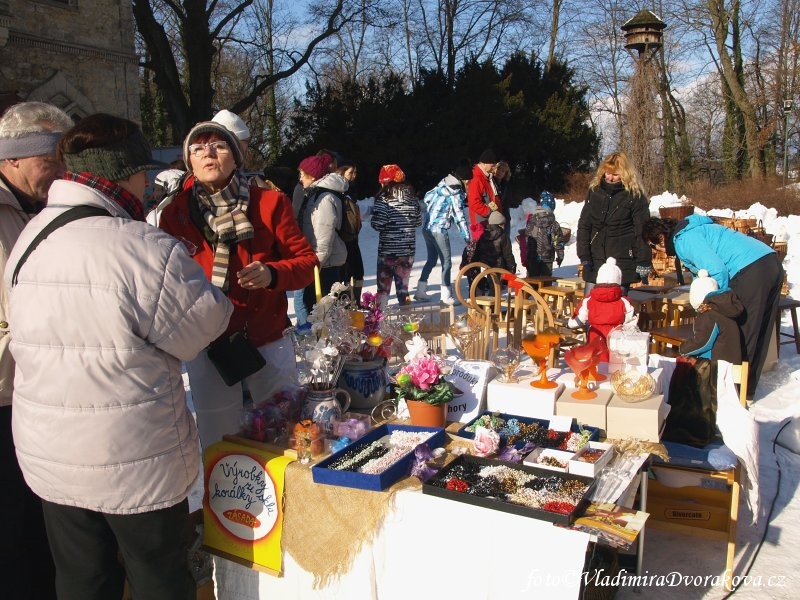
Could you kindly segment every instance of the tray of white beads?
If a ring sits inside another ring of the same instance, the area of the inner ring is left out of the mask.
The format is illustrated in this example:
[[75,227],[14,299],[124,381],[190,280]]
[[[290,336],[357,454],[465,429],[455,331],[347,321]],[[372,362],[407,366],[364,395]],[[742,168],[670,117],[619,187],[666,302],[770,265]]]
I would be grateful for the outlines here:
[[424,443],[433,448],[441,446],[445,439],[445,432],[443,428],[437,428],[402,425],[386,424],[369,431],[355,442],[312,467],[313,482],[376,491],[386,489],[398,480],[408,474],[414,451],[418,445]]

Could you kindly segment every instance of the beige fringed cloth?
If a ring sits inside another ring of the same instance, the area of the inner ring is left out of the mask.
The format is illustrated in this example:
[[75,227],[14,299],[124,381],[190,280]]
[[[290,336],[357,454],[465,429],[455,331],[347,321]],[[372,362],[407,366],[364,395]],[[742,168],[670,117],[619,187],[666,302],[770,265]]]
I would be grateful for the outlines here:
[[[314,589],[324,588],[340,576],[350,571],[354,560],[365,544],[371,543],[386,516],[393,507],[395,494],[402,489],[421,489],[421,482],[416,477],[406,476],[386,490],[379,492],[346,487],[313,483],[310,466],[295,462],[288,465],[285,474],[283,531],[282,536],[282,548],[306,571],[314,575]],[[469,445],[469,440],[451,440],[445,445],[450,453],[456,446]]]
[[350,570],[354,560],[365,544],[370,543],[393,504],[394,496],[398,490],[421,487],[420,481],[414,477],[406,477],[384,491],[378,492],[338,486],[313,483],[311,471],[308,466],[293,462],[285,470],[284,509],[282,548],[306,571],[314,575],[314,589],[322,588]]

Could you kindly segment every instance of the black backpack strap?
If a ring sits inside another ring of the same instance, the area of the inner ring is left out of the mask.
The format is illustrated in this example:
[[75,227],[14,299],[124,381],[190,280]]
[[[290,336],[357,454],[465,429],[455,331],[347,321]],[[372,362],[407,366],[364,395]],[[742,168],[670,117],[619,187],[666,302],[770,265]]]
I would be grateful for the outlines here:
[[11,283],[12,287],[17,284],[19,271],[30,255],[38,246],[51,233],[55,230],[72,221],[93,216],[113,216],[108,211],[102,208],[82,205],[71,208],[59,215],[44,227],[33,240],[20,258],[13,273]]

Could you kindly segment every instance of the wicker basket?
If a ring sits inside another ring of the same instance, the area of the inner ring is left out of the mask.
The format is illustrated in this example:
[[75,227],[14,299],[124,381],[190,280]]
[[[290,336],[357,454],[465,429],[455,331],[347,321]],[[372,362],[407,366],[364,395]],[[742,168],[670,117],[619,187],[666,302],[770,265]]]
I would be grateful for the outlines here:
[[695,206],[691,204],[681,204],[683,205],[665,206],[659,207],[659,214],[661,218],[668,218],[678,220],[683,219],[694,213]]
[[733,221],[733,227],[735,230],[748,235],[752,228],[758,227],[758,220],[753,218],[734,218]]
[[775,242],[771,245],[776,252],[781,263],[783,262],[787,255],[788,251],[788,242]]
[[768,246],[772,246],[774,239],[774,235],[768,234],[763,226],[760,226],[751,228],[748,234],[749,235],[768,245]]
[[728,217],[714,216],[712,218],[714,222],[725,227],[734,228],[734,219]]

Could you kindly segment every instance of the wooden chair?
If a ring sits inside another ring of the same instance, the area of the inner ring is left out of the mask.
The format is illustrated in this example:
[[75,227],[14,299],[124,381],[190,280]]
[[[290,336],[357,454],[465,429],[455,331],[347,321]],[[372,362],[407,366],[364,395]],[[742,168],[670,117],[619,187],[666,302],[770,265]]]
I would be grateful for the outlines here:
[[[715,539],[726,540],[726,572],[725,587],[730,591],[735,553],[740,494],[741,464],[737,462],[734,468],[726,470],[717,470],[674,465],[669,463],[654,463],[651,468],[656,476],[656,480],[649,483],[645,510],[652,515],[647,525],[655,528],[701,535]],[[658,472],[663,474],[687,475],[701,478],[703,485],[679,487],[671,487],[658,483]],[[733,365],[732,374],[733,380],[739,387],[739,400],[744,407],[748,406],[746,400],[749,366],[746,361],[739,365]],[[687,516],[681,523],[675,522],[682,516]]]
[[[489,268],[488,264],[481,262],[472,262],[463,266],[459,271],[455,279],[454,290],[456,297],[463,306],[480,310],[481,306],[471,306],[469,302],[469,292],[472,281],[467,274],[472,270],[476,268],[482,271]],[[466,288],[467,293],[465,297],[462,288]],[[466,286],[463,286],[462,281],[466,281]],[[491,300],[486,302],[490,304]]]
[[488,360],[492,337],[492,318],[487,308],[483,310],[475,310],[469,311],[460,318],[468,320],[474,334],[470,338],[469,344],[462,351],[464,359],[469,360]]
[[[470,286],[469,298],[466,303],[470,309],[487,309],[491,317],[494,336],[493,341],[493,349],[497,348],[500,328],[505,328],[508,336],[508,327],[513,315],[508,313],[509,309],[513,309],[511,305],[511,289],[507,287],[505,296],[502,291],[503,276],[513,276],[511,272],[505,269],[494,267],[484,269],[475,277]],[[491,288],[491,293],[481,292],[481,286],[486,286],[487,282]]]
[[[443,356],[447,355],[447,339],[449,327],[454,321],[454,306],[432,302],[425,304],[416,304],[401,306],[387,311],[386,316],[387,321],[402,328],[405,323],[416,322],[419,326],[417,332],[427,341],[431,350]],[[409,338],[414,332],[408,332]]]
[[571,287],[553,286],[539,288],[538,292],[551,307],[554,317],[559,325],[565,325],[575,310],[575,295],[576,289]]
[[512,333],[515,346],[519,346],[523,334],[530,325],[537,334],[547,327],[555,327],[554,317],[549,305],[531,285],[524,283],[515,295],[513,310],[513,328]]

